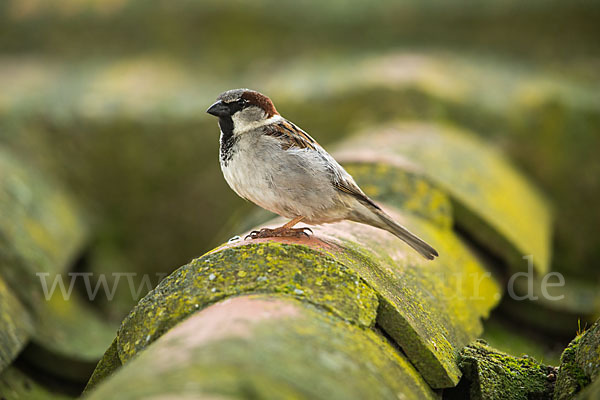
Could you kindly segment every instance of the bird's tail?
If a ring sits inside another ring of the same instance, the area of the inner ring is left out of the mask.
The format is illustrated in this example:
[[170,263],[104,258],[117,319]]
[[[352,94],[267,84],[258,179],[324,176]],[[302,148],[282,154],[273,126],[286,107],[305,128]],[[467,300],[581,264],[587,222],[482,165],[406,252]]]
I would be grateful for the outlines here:
[[393,220],[393,219],[380,209],[371,209],[372,212],[379,221],[373,221],[373,219],[369,217],[369,221],[357,221],[377,226],[390,232],[402,240],[414,249],[424,257],[429,260],[432,260],[439,255],[436,250],[424,241]]

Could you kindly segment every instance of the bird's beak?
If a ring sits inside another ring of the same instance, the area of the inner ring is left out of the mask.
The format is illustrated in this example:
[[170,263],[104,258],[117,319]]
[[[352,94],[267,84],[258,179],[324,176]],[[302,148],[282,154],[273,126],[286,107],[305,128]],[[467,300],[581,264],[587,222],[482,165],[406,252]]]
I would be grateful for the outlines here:
[[209,114],[220,117],[221,116],[225,116],[230,115],[230,110],[228,105],[223,102],[224,101],[219,100],[210,106],[206,111]]

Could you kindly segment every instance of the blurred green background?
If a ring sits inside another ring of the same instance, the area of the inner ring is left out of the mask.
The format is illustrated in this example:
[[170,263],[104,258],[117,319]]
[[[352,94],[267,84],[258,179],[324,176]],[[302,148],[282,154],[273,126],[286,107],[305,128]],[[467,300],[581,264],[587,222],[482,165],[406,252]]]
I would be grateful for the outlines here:
[[[231,236],[234,224],[254,207],[235,196],[223,180],[218,163],[218,130],[216,120],[203,112],[220,92],[234,87],[249,87],[270,95],[281,114],[295,122],[326,146],[358,130],[397,119],[434,121],[470,129],[501,149],[549,198],[557,215],[552,269],[597,283],[600,252],[600,156],[600,3],[589,1],[403,1],[263,1],[7,0],[0,3],[0,143],[26,162],[60,182],[81,202],[94,233],[76,268],[96,273],[129,272],[166,274]],[[136,303],[124,284],[112,304],[99,296],[96,303],[116,322]]]

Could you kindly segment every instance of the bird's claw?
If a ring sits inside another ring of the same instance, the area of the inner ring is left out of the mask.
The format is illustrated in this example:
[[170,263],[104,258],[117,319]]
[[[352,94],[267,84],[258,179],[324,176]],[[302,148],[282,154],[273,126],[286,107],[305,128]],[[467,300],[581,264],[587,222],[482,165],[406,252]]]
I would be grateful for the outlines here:
[[[311,228],[307,227],[302,227],[304,228],[299,228],[297,229],[303,232],[300,232],[306,236],[306,237],[310,237],[312,235],[314,235],[314,233]],[[306,232],[306,231],[310,232],[310,235]]]
[[275,237],[294,237],[298,238],[303,236],[310,237],[310,235],[306,232],[310,232],[311,236],[314,233],[311,228],[307,227],[300,228],[280,229],[279,228],[273,229],[267,228],[263,228],[259,230],[255,230],[246,235],[245,240],[252,239],[266,238]]
[[254,230],[249,233],[249,234],[245,236],[244,240],[253,239],[259,238],[260,231]]

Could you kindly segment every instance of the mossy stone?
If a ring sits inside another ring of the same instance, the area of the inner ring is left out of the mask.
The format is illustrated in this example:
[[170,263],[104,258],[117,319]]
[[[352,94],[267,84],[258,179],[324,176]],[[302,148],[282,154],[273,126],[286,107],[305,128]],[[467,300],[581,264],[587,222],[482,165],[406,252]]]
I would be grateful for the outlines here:
[[400,345],[430,385],[437,388],[454,386],[461,376],[456,361],[458,351],[482,332],[481,320],[498,301],[501,295],[498,283],[453,232],[415,217],[406,217],[405,224],[436,246],[443,256],[429,264],[410,248],[404,249],[398,239],[386,232],[362,225],[347,222],[324,227],[315,227],[315,237],[280,243],[276,240],[238,241],[222,246],[176,271],[145,297],[124,321],[119,331],[117,340],[119,358],[124,363],[182,319],[205,306],[228,296],[256,292],[282,292],[324,307],[343,318],[363,326],[371,326],[376,321]]
[[560,367],[554,395],[554,400],[569,400],[575,398],[580,391],[592,382],[598,382],[600,374],[600,322],[597,321],[590,329],[577,336],[567,347],[562,354]]
[[117,340],[115,337],[110,347],[106,351],[104,355],[97,365],[85,388],[84,393],[88,392],[96,386],[100,382],[105,379],[122,366],[122,364],[118,354],[117,344]]
[[363,326],[371,326],[375,323],[376,311],[378,303],[376,295],[355,272],[334,259],[304,246],[293,246],[274,242],[263,244],[252,244],[212,251],[175,271],[139,302],[122,324],[117,337],[119,358],[124,363],[163,334],[171,327],[193,313],[226,297],[255,292],[271,292],[285,294],[317,304],[348,320]]
[[452,200],[456,224],[500,257],[506,260],[514,270],[525,270],[528,264],[522,257],[531,254],[536,271],[544,275],[550,266],[551,212],[547,202],[534,185],[513,168],[496,150],[466,131],[441,125],[422,123],[399,123],[383,126],[375,133],[372,127],[366,135],[357,135],[340,146],[340,157],[346,163],[361,159],[361,154],[372,154],[362,157],[363,161],[371,158],[371,163],[379,158],[394,160],[394,156],[402,162],[412,164],[428,179],[449,195]]
[[593,381],[597,380],[600,376],[600,319],[589,329],[584,332],[578,346],[577,352],[576,361],[581,367],[584,373]]
[[409,163],[402,168],[392,162],[387,165],[385,157],[379,157],[380,161],[375,163],[345,162],[344,167],[354,178],[363,191],[372,198],[401,210],[406,214],[414,215],[425,219],[442,228],[450,228],[454,225],[452,205],[449,196],[444,191],[433,184],[420,173],[415,171],[416,167],[411,167]]
[[29,312],[25,308],[16,296],[12,292],[0,276],[0,374],[13,361],[26,344],[33,329],[32,322]]
[[38,274],[47,274],[51,277],[64,271],[68,268],[80,251],[88,235],[87,227],[78,208],[70,196],[55,183],[49,182],[48,178],[40,175],[10,154],[0,146],[0,273],[7,283],[27,306],[34,310],[44,301]]
[[517,400],[546,399],[551,398],[554,388],[555,371],[554,367],[542,364],[527,356],[518,358],[495,350],[482,341],[478,341],[466,347],[460,354],[460,367],[464,374],[465,381],[469,388],[468,392],[470,400],[502,400],[506,399]]
[[[502,297],[500,285],[488,270],[484,262],[472,254],[472,250],[450,228],[450,206],[445,195],[410,172],[404,174],[397,169],[398,164],[391,163],[384,166],[377,164],[350,164],[351,168],[358,165],[358,176],[366,180],[366,173],[375,169],[382,174],[369,189],[379,202],[381,196],[399,206],[414,204],[405,215],[398,214],[389,207],[385,207],[398,221],[433,245],[442,255],[434,261],[428,263],[401,241],[387,232],[351,222],[343,222],[313,228],[316,241],[301,241],[327,254],[356,271],[377,292],[379,299],[377,322],[402,348],[430,385],[436,388],[450,387],[458,383],[461,374],[456,364],[456,357],[459,351],[482,333],[481,318],[485,318]],[[414,191],[404,190],[390,181],[398,175],[403,183],[410,179],[421,190]],[[258,226],[280,226],[286,221],[279,219]],[[258,212],[249,218],[254,222],[266,214]],[[237,233],[244,228],[238,227]]]
[[381,335],[370,329],[343,320],[322,308],[297,299],[275,294],[234,297],[212,305],[179,324],[89,393],[88,400],[111,398],[121,400],[154,397],[201,398],[225,398],[362,399],[367,398],[390,399],[438,399],[438,395],[432,391],[405,357]]
[[[39,174],[2,148],[0,150],[0,274],[8,286],[13,290],[28,310],[21,315],[26,319],[30,315],[32,328],[30,332],[32,344],[23,355],[39,367],[55,371],[70,379],[87,380],[95,365],[114,336],[114,328],[108,325],[84,304],[73,290],[69,298],[64,297],[59,285],[53,286],[55,279],[61,279],[68,292],[73,278],[65,273],[80,253],[88,237],[88,227],[80,209],[72,198],[55,182]],[[54,287],[54,294],[49,293]]]
[[485,266],[453,232],[419,218],[397,214],[391,208],[386,208],[395,219],[425,240],[438,250],[440,257],[433,261],[424,260],[421,256],[394,236],[382,230],[350,222],[344,222],[314,228],[315,238],[330,244],[330,248],[322,247],[326,253],[358,273],[377,293],[379,300],[377,322],[403,350],[428,383],[435,388],[451,387],[457,384],[461,374],[457,364],[457,353],[467,344],[478,337],[482,331],[481,319],[486,317],[501,297],[501,287]]
[[561,400],[569,400],[575,398],[576,394],[582,390],[586,386],[590,384],[590,379],[584,372],[581,367],[576,361],[578,346],[581,336],[577,336],[563,352],[561,356],[561,362],[555,391],[554,395],[554,399]]
[[[498,302],[502,296],[500,285],[488,270],[484,262],[472,254],[472,250],[450,229],[448,215],[450,206],[445,201],[445,196],[436,189],[407,174],[395,170],[395,163],[385,166],[360,164],[359,176],[375,169],[382,172],[381,177],[392,178],[400,174],[403,182],[412,178],[422,189],[415,192],[402,190],[391,182],[376,178],[373,187],[368,189],[379,202],[381,195],[389,201],[394,201],[394,193],[398,191],[395,204],[400,206],[410,203],[416,206],[404,214],[399,214],[389,207],[383,207],[406,227],[433,245],[441,254],[434,262],[428,262],[394,236],[384,231],[351,222],[346,222],[314,227],[314,240],[300,241],[329,255],[358,273],[378,293],[379,303],[377,322],[401,347],[429,384],[435,388],[451,387],[458,383],[461,374],[456,363],[458,351],[482,334],[481,321]],[[258,226],[280,226],[285,222],[282,218]],[[256,222],[257,213],[249,218]],[[436,204],[447,204],[441,207],[431,206]]]

